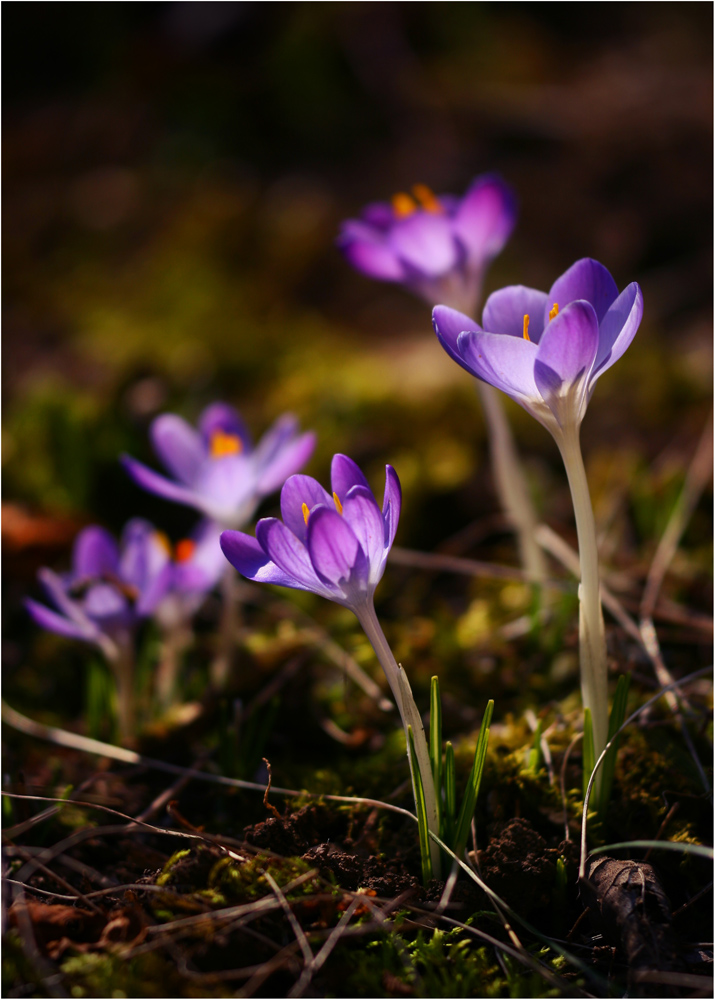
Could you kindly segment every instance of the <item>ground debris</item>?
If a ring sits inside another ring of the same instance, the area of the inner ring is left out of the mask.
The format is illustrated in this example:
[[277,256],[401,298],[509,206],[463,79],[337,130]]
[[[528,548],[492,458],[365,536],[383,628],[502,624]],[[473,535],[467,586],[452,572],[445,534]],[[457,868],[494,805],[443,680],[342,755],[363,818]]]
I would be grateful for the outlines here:
[[630,979],[636,981],[640,972],[655,970],[669,972],[679,969],[673,936],[670,903],[652,866],[644,862],[624,861],[608,857],[599,857],[589,863],[586,879],[581,881],[581,894],[584,901],[600,919],[605,937],[620,947],[628,963]]

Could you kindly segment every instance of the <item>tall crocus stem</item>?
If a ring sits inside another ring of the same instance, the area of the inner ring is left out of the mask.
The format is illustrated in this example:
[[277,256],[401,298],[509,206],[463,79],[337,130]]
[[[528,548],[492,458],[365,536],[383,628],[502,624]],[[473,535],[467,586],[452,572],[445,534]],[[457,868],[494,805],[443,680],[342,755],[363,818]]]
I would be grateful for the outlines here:
[[595,757],[599,757],[607,742],[608,717],[607,656],[600,592],[600,580],[595,522],[580,444],[578,426],[572,426],[555,436],[564,462],[571,492],[577,529],[581,576],[579,592],[580,604],[579,630],[581,682],[584,707],[590,709],[592,717]]
[[221,583],[222,606],[219,633],[219,650],[211,665],[211,682],[218,691],[224,688],[230,676],[234,653],[236,637],[240,621],[237,592],[237,579],[234,569],[230,565],[225,568]]
[[518,455],[509,423],[498,390],[478,379],[476,383],[488,427],[492,472],[498,496],[502,506],[516,532],[522,565],[532,583],[543,584],[547,577],[547,567],[542,551],[535,540],[535,530],[537,526],[537,519],[521,462]]
[[[389,683],[404,725],[409,756],[410,743],[408,725],[412,730],[415,751],[423,788],[428,826],[435,835],[439,836],[439,821],[438,800],[435,790],[428,747],[421,717],[413,698],[405,673],[396,661],[375,613],[373,603],[369,601],[355,611],[359,621],[372,645]],[[440,855],[438,845],[430,839],[430,851],[433,875],[439,878],[440,868]],[[410,758],[413,786],[417,800],[414,769],[415,762]]]
[[135,721],[134,660],[134,649],[131,636],[126,633],[116,637],[109,661],[115,677],[117,694],[117,708],[120,742],[124,745],[131,743],[134,735]]

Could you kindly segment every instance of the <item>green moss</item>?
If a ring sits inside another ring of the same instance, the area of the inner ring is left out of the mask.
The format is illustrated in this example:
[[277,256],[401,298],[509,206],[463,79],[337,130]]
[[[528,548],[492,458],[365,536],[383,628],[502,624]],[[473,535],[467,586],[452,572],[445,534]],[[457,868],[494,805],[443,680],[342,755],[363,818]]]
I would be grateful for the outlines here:
[[[173,962],[159,952],[150,952],[128,959],[121,953],[109,951],[102,954],[91,952],[66,958],[60,967],[65,979],[65,987],[72,998],[96,997],[115,998],[181,996],[192,996],[186,990]],[[222,996],[221,992],[210,991],[200,994],[207,997]]]

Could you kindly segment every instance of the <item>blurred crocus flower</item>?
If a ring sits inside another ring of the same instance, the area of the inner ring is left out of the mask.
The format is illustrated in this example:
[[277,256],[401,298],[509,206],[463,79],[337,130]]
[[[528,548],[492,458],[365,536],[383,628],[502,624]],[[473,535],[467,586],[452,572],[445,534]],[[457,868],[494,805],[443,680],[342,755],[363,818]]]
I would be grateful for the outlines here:
[[605,637],[601,606],[596,530],[579,439],[580,426],[597,379],[622,356],[636,335],[643,313],[643,297],[638,283],[631,283],[620,293],[608,269],[588,257],[576,262],[554,283],[548,293],[520,286],[507,287],[494,293],[486,300],[481,328],[468,317],[445,306],[436,307],[433,314],[435,331],[446,352],[470,373],[501,390],[525,408],[551,432],[561,452],[570,485],[578,535],[581,573],[580,602],[580,652],[583,701],[591,715],[596,759],[606,745],[608,726],[607,670]]
[[224,527],[237,528],[249,520],[262,498],[279,488],[288,476],[300,469],[311,455],[315,445],[315,435],[311,432],[299,434],[296,418],[287,414],[278,419],[255,447],[243,422],[234,408],[222,403],[214,403],[204,410],[196,430],[178,415],[164,414],[153,421],[150,432],[155,451],[172,477],[167,478],[128,456],[123,456],[123,464],[135,482],[147,490],[169,500],[195,508]]
[[520,286],[511,286],[492,293],[485,304],[481,327],[467,316],[445,306],[436,306],[433,315],[434,328],[446,352],[470,373],[507,393],[557,436],[569,426],[580,426],[597,379],[622,356],[634,337],[642,318],[643,302],[640,286],[633,281],[621,294],[608,270],[595,260],[585,258],[576,262],[554,283],[548,293]]
[[104,654],[114,672],[117,684],[120,733],[123,740],[129,740],[133,732],[133,664],[134,660],[133,633],[140,620],[152,614],[171,587],[173,572],[169,551],[163,536],[149,522],[135,518],[126,525],[119,547],[111,535],[101,527],[91,526],[80,532],[74,544],[71,571],[61,576],[46,568],[40,570],[39,577],[52,608],[28,598],[26,607],[35,622],[47,630],[96,645]]
[[511,234],[516,219],[516,202],[512,190],[496,176],[484,175],[475,179],[463,197],[436,195],[423,184],[414,185],[412,194],[400,193],[394,196],[391,203],[377,203],[366,206],[360,219],[345,220],[337,244],[351,265],[370,277],[401,284],[431,303],[446,302],[468,313],[476,308],[485,271],[493,258],[499,254]]
[[179,541],[172,548],[167,538],[164,543],[171,556],[171,574],[168,586],[153,612],[153,616],[164,630],[168,630],[186,623],[197,611],[208,593],[218,584],[226,565],[220,545],[221,526],[207,519],[202,521],[190,536]]
[[[365,631],[385,672],[407,732],[409,725],[412,729],[425,798],[430,829],[439,833],[437,803],[423,726],[404,671],[396,662],[375,613],[373,599],[375,589],[382,576],[396,534],[401,506],[401,487],[394,469],[388,465],[382,507],[377,501],[359,467],[348,456],[337,454],[332,461],[330,494],[313,478],[303,475],[292,475],[284,484],[281,494],[281,519],[268,518],[258,521],[255,537],[236,531],[225,531],[221,536],[221,546],[227,559],[244,576],[251,580],[313,592],[352,610]],[[439,853],[433,851],[433,863],[438,871]]]
[[28,598],[25,604],[33,619],[44,628],[62,635],[96,644],[111,659],[116,656],[116,643],[143,618],[151,614],[168,591],[173,576],[169,554],[163,538],[150,523],[135,518],[125,526],[120,546],[104,528],[92,525],[80,532],[74,544],[71,571],[60,576],[48,568],[40,569],[39,578],[53,609]]

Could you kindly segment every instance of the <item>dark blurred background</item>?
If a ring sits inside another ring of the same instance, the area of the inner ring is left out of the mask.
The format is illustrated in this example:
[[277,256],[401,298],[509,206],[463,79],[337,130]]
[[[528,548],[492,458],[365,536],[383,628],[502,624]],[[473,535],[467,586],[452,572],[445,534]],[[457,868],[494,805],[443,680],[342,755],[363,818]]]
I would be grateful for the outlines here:
[[[333,245],[341,219],[418,181],[459,194],[479,172],[497,171],[516,188],[521,207],[516,234],[487,277],[487,291],[510,282],[545,288],[578,257],[592,255],[608,265],[620,287],[638,279],[644,288],[646,316],[633,348],[599,385],[583,430],[596,501],[609,517],[626,492],[643,498],[628,527],[635,542],[654,542],[710,407],[712,336],[712,5],[705,3],[183,3],[13,3],[4,5],[4,407],[5,537],[12,602],[29,588],[39,562],[62,561],[77,525],[96,519],[116,530],[135,513],[150,516],[176,537],[194,521],[192,513],[148,497],[127,481],[115,459],[122,449],[153,463],[145,432],[153,415],[171,408],[193,419],[206,402],[223,397],[240,408],[257,434],[288,408],[320,433],[320,444],[309,471],[324,478],[333,451],[349,451],[378,482],[385,460],[396,465],[408,496],[401,542],[431,548],[474,518],[495,513],[480,415],[469,379],[436,346],[425,305],[397,289],[352,273]],[[571,521],[562,472],[549,435],[517,407],[509,405],[544,517]]]

